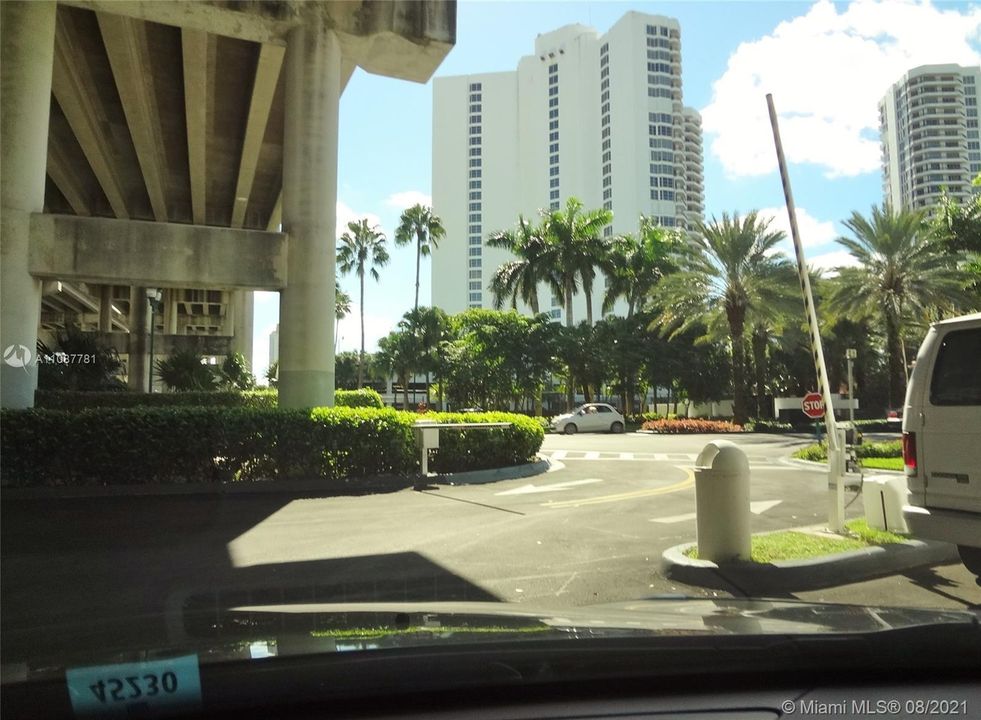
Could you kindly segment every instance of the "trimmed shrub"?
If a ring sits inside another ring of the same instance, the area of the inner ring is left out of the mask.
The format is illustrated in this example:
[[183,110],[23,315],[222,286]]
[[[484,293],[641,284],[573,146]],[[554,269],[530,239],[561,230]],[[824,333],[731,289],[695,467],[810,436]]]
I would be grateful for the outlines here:
[[865,433],[872,432],[900,432],[902,423],[899,421],[891,421],[884,419],[868,419],[866,420],[856,420],[855,425],[858,430]]
[[[225,482],[322,478],[328,487],[378,475],[409,475],[419,472],[419,455],[411,425],[421,416],[386,408],[318,408],[311,410],[200,407],[160,407],[5,410],[0,413],[0,484],[13,487]],[[538,422],[524,416],[501,413],[460,414],[432,413],[423,417],[441,422],[513,422],[508,429],[441,431],[441,446],[430,466],[437,472],[455,472],[513,465],[530,461],[541,446],[544,434]]]
[[338,407],[364,407],[381,408],[385,407],[380,394],[372,388],[363,388],[358,390],[335,390],[335,405]]
[[513,426],[505,428],[440,430],[440,447],[429,464],[432,472],[457,472],[486,469],[522,464],[533,460],[544,439],[544,430],[538,420],[523,415],[500,412],[470,413],[445,413],[436,412],[423,415],[409,415],[414,419],[434,420],[441,423],[458,423],[511,422]]
[[243,407],[259,409],[276,408],[278,403],[278,392],[273,389],[257,389],[244,391],[196,391],[155,393],[151,394],[125,391],[110,392],[58,391],[49,391],[39,390],[35,392],[35,404],[37,408],[60,410],[79,410],[90,408],[182,407]]
[[795,429],[792,424],[788,422],[782,422],[774,420],[749,420],[743,427],[746,432],[777,433],[791,432]]
[[659,413],[651,412],[646,412],[639,414],[633,414],[625,417],[626,421],[631,424],[642,425],[644,422],[661,420],[665,417]]
[[709,420],[690,418],[685,419],[669,419],[650,421],[644,423],[641,429],[666,434],[701,433],[723,433],[742,432],[744,428],[727,421]]

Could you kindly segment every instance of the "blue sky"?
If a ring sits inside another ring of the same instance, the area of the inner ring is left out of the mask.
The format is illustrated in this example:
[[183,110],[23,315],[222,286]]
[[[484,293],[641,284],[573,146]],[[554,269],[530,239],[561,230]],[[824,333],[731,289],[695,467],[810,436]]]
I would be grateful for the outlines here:
[[[882,200],[876,106],[886,89],[911,67],[930,63],[981,64],[981,7],[977,3],[900,0],[858,0],[852,3],[777,1],[764,2],[459,2],[456,45],[435,76],[514,70],[521,56],[532,53],[536,34],[577,22],[604,32],[629,10],[676,17],[681,24],[684,101],[702,111],[705,134],[706,215],[757,209],[774,215],[774,226],[788,227],[766,112],[765,93],[772,92],[778,110],[806,254],[816,264],[828,268],[848,262],[833,239],[845,231],[839,222],[855,210],[865,211]],[[390,240],[402,209],[431,195],[432,83],[421,85],[370,75],[358,69],[341,99],[338,207],[339,224],[365,216],[380,225]],[[415,258],[412,248],[389,248],[392,259],[379,280],[366,286],[366,345],[370,351],[413,303]],[[253,367],[260,378],[268,363],[268,335],[278,321],[278,294],[257,292]],[[339,350],[356,349],[360,343],[356,303],[351,316],[339,324]],[[357,282],[354,277],[340,277],[341,286],[357,301]],[[424,259],[420,297],[428,299],[430,276]]]

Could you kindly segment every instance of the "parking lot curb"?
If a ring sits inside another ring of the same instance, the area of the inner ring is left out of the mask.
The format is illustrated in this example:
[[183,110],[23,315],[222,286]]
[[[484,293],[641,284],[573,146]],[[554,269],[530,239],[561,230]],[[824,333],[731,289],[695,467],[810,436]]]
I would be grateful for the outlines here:
[[437,484],[452,485],[461,485],[484,484],[507,480],[518,479],[542,474],[548,471],[550,467],[550,462],[548,458],[539,456],[538,461],[521,465],[482,470],[430,476],[429,481]]
[[735,562],[721,564],[687,557],[684,552],[697,543],[687,543],[670,547],[662,553],[659,569],[664,577],[687,584],[717,589],[727,589],[734,586],[750,595],[819,589],[858,582],[915,568],[960,561],[956,547],[950,544],[930,541],[908,540],[904,542],[864,548],[833,555],[799,560],[775,561],[771,563]]

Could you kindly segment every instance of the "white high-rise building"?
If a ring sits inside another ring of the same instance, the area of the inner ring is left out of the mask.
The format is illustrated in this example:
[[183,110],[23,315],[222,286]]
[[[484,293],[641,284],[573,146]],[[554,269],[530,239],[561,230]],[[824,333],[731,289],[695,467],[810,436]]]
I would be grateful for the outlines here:
[[895,209],[922,209],[931,207],[939,200],[942,188],[946,187],[951,196],[962,202],[971,194],[971,179],[981,172],[981,146],[979,142],[978,93],[981,86],[981,66],[924,65],[912,69],[890,88],[879,104],[884,198]]
[[[511,258],[509,252],[483,244],[493,231],[515,228],[519,215],[537,222],[539,209],[564,207],[568,197],[580,198],[587,209],[608,208],[615,217],[605,234],[637,233],[640,215],[651,216],[664,226],[686,228],[704,216],[704,202],[701,118],[695,109],[683,107],[679,23],[671,18],[628,12],[604,36],[583,25],[571,25],[537,36],[534,55],[521,58],[516,71],[438,78],[434,80],[433,145],[433,207],[444,223],[447,236],[433,255],[432,303],[453,314],[471,307],[493,307],[493,296],[488,288],[495,269]],[[539,293],[540,310],[564,321],[564,304],[543,285]],[[580,292],[573,303],[574,321],[585,320],[585,296]],[[601,276],[593,288],[593,305],[598,319],[604,288]]]

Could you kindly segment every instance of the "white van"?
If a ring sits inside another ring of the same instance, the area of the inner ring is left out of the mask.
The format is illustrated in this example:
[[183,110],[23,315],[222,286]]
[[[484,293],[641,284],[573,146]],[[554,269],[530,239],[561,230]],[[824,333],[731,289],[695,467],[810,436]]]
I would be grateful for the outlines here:
[[930,329],[919,350],[907,391],[903,419],[903,455],[909,491],[909,503],[904,509],[905,520],[914,536],[950,542],[957,545],[965,566],[981,580],[981,312],[936,323]]

